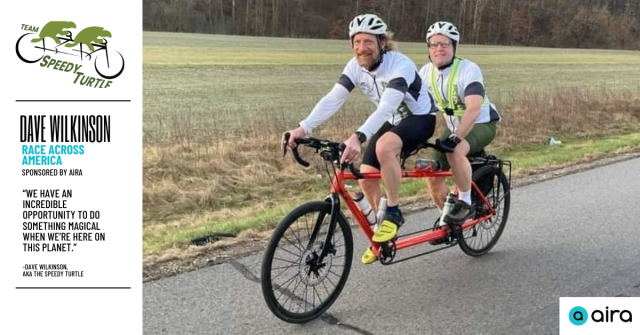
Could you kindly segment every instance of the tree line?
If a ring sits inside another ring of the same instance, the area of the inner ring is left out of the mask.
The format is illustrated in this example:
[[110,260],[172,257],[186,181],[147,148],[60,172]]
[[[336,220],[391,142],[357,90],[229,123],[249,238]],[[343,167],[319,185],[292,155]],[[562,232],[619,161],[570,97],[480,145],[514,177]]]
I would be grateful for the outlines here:
[[349,21],[356,15],[363,13],[374,13],[380,16],[395,34],[396,39],[406,41],[423,41],[428,26],[435,21],[443,20],[453,22],[460,31],[462,38],[461,43],[579,48],[608,48],[640,50],[640,0],[426,0],[373,0],[369,1],[353,0],[143,0],[143,30],[177,32],[312,38],[346,39]]

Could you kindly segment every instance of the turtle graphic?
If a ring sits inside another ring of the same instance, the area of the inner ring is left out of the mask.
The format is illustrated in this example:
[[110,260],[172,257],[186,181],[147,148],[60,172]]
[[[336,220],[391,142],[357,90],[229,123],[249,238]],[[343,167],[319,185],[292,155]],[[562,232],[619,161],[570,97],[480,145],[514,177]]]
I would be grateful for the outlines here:
[[36,43],[42,41],[45,37],[49,37],[53,39],[56,43],[60,44],[61,42],[57,35],[65,36],[70,32],[63,30],[70,28],[76,28],[75,22],[65,21],[50,21],[43,27],[39,35],[40,38],[36,38],[31,40],[32,43]]
[[112,37],[110,32],[101,27],[88,27],[79,32],[74,40],[74,43],[64,45],[67,47],[73,47],[81,43],[86,45],[90,50],[90,51],[94,51],[94,47],[91,42],[100,43],[104,43],[103,39],[99,37]]

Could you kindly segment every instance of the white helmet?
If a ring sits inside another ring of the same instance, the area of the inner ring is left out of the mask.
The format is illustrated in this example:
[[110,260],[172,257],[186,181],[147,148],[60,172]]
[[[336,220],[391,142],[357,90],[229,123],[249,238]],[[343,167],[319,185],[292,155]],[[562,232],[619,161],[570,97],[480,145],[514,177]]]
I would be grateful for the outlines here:
[[429,26],[426,36],[426,40],[428,44],[430,38],[435,35],[443,35],[449,38],[457,44],[459,42],[460,36],[458,30],[452,23],[444,21],[439,21]]
[[360,33],[367,33],[375,35],[387,34],[387,26],[382,19],[377,16],[373,14],[363,14],[354,18],[351,22],[349,26],[349,37],[352,38],[355,34]]

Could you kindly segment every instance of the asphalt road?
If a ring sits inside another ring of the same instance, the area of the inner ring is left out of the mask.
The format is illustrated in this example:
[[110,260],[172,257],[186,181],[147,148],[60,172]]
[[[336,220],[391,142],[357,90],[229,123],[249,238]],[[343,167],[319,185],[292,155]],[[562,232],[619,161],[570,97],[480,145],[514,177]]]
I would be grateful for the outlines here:
[[[457,247],[389,266],[379,264],[364,266],[358,261],[366,245],[358,230],[354,230],[355,243],[354,260],[349,279],[341,295],[321,318],[302,325],[286,324],[271,314],[262,297],[259,280],[262,254],[144,284],[144,334],[374,334],[558,334],[559,297],[608,296],[640,296],[640,159],[635,159],[512,190],[511,211],[505,231],[495,248],[487,255],[477,258],[467,256]],[[402,229],[410,229],[433,223],[438,213],[432,210],[406,217],[408,222]],[[398,257],[425,250],[429,246],[417,246],[416,250],[400,251]]]

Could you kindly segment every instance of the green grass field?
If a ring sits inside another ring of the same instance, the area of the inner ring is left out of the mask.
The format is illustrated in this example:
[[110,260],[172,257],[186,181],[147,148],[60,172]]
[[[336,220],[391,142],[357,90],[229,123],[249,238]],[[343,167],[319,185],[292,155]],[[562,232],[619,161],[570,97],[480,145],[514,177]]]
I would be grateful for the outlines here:
[[[176,113],[193,117],[195,129],[237,130],[242,128],[247,117],[261,116],[276,120],[284,125],[293,125],[311,110],[317,100],[327,93],[339,76],[343,67],[352,56],[348,40],[320,40],[145,32],[144,37],[144,134],[154,137],[163,136],[172,131],[166,121]],[[627,51],[529,48],[518,47],[471,46],[461,44],[458,54],[476,62],[482,67],[489,96],[498,103],[507,103],[527,90],[554,90],[568,86],[611,87],[617,90],[640,90],[640,53]],[[427,61],[425,44],[419,43],[398,43],[399,49],[412,58],[419,68]],[[372,105],[358,94],[354,94],[344,109],[370,111]]]
[[[286,210],[309,199],[321,199],[326,192],[326,184],[317,177],[320,169],[303,170],[278,155],[278,139],[281,132],[295,126],[333,85],[351,56],[348,40],[290,39],[144,32],[144,255],[160,255],[184,249],[189,239],[211,231],[238,232],[253,229],[263,230],[273,226]],[[504,117],[498,137],[491,146],[493,151],[513,160],[516,169],[530,169],[567,163],[586,157],[640,146],[640,94],[640,52],[484,46],[471,46],[462,44],[457,54],[477,62],[482,68],[489,97],[499,106]],[[373,104],[354,91],[346,105],[318,134],[338,140],[349,135],[373,109]],[[425,44],[398,42],[399,50],[407,54],[421,67],[427,60]],[[543,142],[551,134],[566,143],[558,148],[546,147]],[[409,183],[403,188],[404,196],[420,193],[420,185]]]

